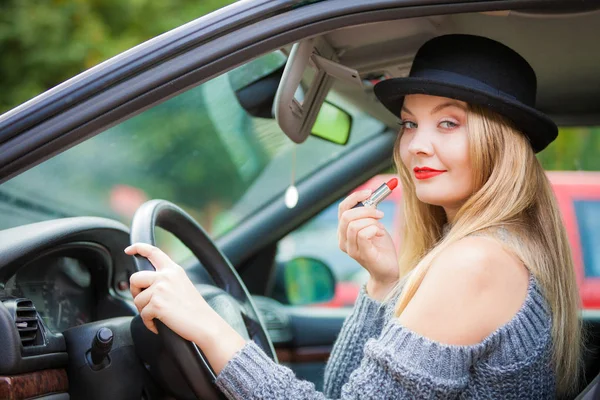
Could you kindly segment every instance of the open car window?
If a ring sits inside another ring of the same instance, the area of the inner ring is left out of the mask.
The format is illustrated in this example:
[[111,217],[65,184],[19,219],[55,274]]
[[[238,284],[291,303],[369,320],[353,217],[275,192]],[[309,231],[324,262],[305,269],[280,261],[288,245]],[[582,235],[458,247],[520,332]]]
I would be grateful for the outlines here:
[[[161,198],[171,201],[185,209],[213,236],[221,235],[271,200],[283,201],[283,193],[292,180],[292,157],[295,150],[295,177],[298,182],[384,129],[383,124],[348,104],[334,92],[330,92],[327,100],[346,111],[354,118],[348,145],[340,146],[312,136],[301,145],[296,145],[282,133],[274,119],[251,117],[238,103],[234,91],[236,80],[229,77],[234,70],[204,83],[111,128],[100,134],[25,172],[0,186],[0,229],[53,218],[73,216],[99,216],[113,218],[129,224],[136,208],[148,199]],[[263,56],[267,62],[272,62],[272,55]]]

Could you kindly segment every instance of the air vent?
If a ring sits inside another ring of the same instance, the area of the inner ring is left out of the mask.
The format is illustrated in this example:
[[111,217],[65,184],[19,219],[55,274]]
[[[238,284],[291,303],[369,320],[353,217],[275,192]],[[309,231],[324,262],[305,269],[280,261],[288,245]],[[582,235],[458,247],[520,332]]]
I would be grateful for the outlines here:
[[26,299],[16,300],[15,326],[16,325],[23,347],[33,346],[37,344],[38,326],[37,313],[32,301]]

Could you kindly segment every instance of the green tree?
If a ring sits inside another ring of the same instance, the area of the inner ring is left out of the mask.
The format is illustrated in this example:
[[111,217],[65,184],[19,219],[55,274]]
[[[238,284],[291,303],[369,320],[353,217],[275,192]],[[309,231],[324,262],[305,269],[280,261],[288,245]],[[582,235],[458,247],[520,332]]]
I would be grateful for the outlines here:
[[0,4],[0,86],[0,114],[87,69],[142,42],[233,2],[229,0],[43,0],[37,1],[3,0]]

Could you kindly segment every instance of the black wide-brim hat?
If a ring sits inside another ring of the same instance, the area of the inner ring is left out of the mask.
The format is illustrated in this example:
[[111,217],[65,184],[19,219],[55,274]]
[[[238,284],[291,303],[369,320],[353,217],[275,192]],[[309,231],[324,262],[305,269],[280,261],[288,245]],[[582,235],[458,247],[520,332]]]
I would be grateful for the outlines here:
[[411,94],[424,94],[450,98],[486,107],[510,120],[529,140],[535,153],[547,147],[558,135],[557,125],[547,116],[535,108],[537,81],[534,70],[525,59],[512,49],[494,40],[479,36],[455,34],[436,37],[428,41],[418,50],[412,65],[409,77],[387,79],[375,85],[374,92],[385,107],[399,118],[404,96]]

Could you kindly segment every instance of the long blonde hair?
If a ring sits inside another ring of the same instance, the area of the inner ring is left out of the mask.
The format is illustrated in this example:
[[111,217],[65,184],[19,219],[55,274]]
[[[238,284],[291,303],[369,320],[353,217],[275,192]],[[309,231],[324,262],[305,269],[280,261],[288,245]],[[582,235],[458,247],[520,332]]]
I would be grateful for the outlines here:
[[579,299],[571,252],[566,233],[550,183],[526,137],[516,130],[507,119],[482,107],[470,105],[468,112],[468,144],[473,167],[475,191],[457,212],[451,230],[443,238],[442,231],[447,218],[442,207],[424,203],[418,200],[410,173],[401,161],[399,151],[400,132],[394,151],[394,158],[403,187],[404,219],[401,250],[399,256],[400,282],[387,298],[388,302],[401,291],[395,307],[395,316],[399,316],[415,294],[435,257],[452,244],[474,232],[489,231],[501,226],[511,231],[509,249],[518,256],[538,281],[551,309],[552,318],[553,360],[559,393],[566,394],[573,390],[577,382],[579,371],[581,328],[579,320]]

